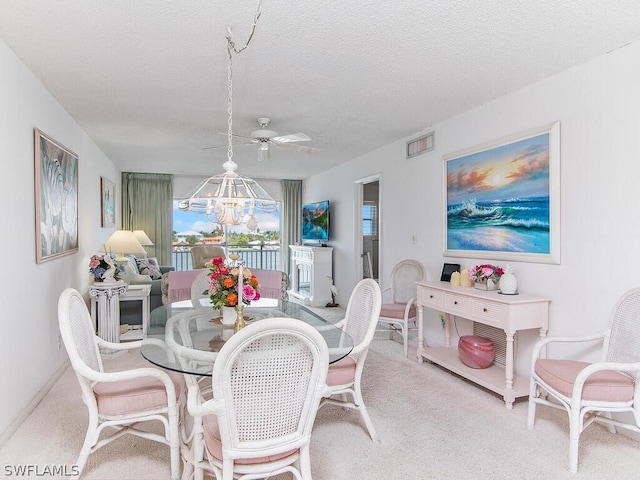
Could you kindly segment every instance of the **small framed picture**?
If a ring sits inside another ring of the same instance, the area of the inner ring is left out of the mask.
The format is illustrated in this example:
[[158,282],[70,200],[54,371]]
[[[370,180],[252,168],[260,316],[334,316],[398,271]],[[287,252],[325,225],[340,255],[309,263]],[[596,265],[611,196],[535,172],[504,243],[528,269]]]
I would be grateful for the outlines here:
[[111,227],[115,226],[115,184],[109,180],[101,176],[101,227]]
[[460,264],[444,263],[440,281],[444,281],[448,282],[451,280],[451,276],[453,272],[460,272]]

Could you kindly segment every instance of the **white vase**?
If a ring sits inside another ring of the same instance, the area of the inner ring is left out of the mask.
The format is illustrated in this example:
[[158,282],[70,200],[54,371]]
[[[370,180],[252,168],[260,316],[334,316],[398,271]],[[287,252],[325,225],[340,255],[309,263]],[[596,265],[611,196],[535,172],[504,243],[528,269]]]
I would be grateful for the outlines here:
[[508,294],[512,295],[517,293],[517,280],[510,267],[508,264],[505,269],[505,273],[501,277],[499,281],[500,292],[504,294]]
[[227,325],[234,324],[236,319],[237,315],[235,307],[233,307],[223,306],[221,310],[222,310],[222,318],[221,322]]

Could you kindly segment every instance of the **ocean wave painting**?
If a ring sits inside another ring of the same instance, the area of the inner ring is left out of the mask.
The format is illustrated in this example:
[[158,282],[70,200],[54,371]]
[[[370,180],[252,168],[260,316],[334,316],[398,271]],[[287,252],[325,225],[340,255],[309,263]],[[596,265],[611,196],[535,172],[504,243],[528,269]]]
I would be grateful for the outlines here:
[[446,228],[446,249],[449,254],[462,251],[466,254],[477,252],[497,253],[502,252],[519,254],[550,255],[553,249],[551,197],[552,193],[550,163],[551,131],[546,131],[535,135],[456,157],[446,159],[446,193],[447,197]]

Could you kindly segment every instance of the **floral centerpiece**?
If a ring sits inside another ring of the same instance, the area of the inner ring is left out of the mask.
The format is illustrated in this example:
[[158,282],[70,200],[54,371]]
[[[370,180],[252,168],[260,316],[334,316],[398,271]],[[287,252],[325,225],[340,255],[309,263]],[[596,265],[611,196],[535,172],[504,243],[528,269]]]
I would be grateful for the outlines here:
[[124,272],[124,265],[117,265],[114,259],[108,254],[104,255],[93,255],[90,259],[89,270],[95,281],[100,282],[104,281],[107,282],[111,282],[120,280],[120,274]]
[[475,288],[486,290],[494,290],[498,288],[498,282],[500,278],[504,273],[503,267],[496,266],[489,264],[483,264],[481,265],[477,265],[469,271],[469,276],[474,285]]
[[[260,294],[258,290],[259,284],[256,277],[251,273],[249,269],[241,267],[240,262],[236,259],[232,259],[226,260],[222,257],[216,257],[206,264],[210,269],[209,288],[202,293],[208,296],[214,309],[220,309],[223,307],[237,307],[241,291],[242,301],[242,305],[249,305],[251,301],[260,299]],[[240,272],[242,272],[242,285],[240,291],[238,287]]]

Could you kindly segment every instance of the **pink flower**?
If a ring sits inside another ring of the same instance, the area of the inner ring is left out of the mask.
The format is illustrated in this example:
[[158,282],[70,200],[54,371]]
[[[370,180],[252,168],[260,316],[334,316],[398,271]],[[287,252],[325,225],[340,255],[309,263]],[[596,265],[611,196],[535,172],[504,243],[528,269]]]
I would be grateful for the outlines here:
[[257,294],[256,290],[250,285],[244,285],[242,289],[242,293],[243,299],[250,301],[254,300]]

